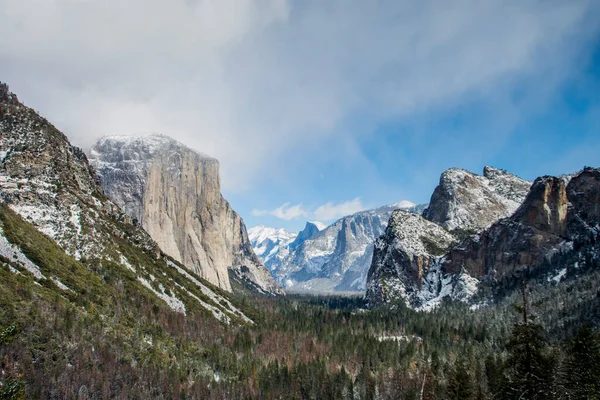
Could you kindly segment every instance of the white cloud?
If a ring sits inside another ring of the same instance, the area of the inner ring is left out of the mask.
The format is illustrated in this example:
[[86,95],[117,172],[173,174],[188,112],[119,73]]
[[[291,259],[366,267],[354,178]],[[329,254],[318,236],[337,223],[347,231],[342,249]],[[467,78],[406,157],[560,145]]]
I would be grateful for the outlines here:
[[[512,101],[511,87],[535,97],[560,86],[600,28],[600,4],[597,0],[545,1],[528,0],[386,1],[378,2],[358,1],[349,6],[346,1],[238,0],[18,0],[0,0],[0,60],[2,75],[24,102],[37,108],[78,144],[86,146],[106,133],[160,132],[168,134],[197,149],[220,159],[223,170],[223,183],[227,190],[244,190],[265,173],[277,174],[288,155],[310,149],[315,158],[325,140],[354,141],[379,122],[417,112],[455,106],[471,95]],[[365,121],[362,131],[348,128],[358,116]]]
[[303,208],[302,204],[290,206],[290,203],[286,203],[273,210],[252,210],[250,215],[257,216],[261,216],[270,215],[284,220],[288,220],[296,219],[300,217],[306,217],[310,214]]
[[328,221],[340,218],[344,216],[350,215],[365,209],[360,199],[358,198],[351,200],[336,204],[329,202],[314,209],[305,209],[302,204],[290,205],[291,203],[286,203],[275,209],[271,210],[252,210],[250,215],[257,216],[263,216],[270,215],[285,220],[290,220],[302,218],[307,219],[315,219],[323,221]]
[[330,202],[320,206],[315,210],[313,214],[316,219],[325,221],[330,220],[337,219],[344,216],[353,214],[357,212],[365,209],[359,198],[354,199],[337,204]]

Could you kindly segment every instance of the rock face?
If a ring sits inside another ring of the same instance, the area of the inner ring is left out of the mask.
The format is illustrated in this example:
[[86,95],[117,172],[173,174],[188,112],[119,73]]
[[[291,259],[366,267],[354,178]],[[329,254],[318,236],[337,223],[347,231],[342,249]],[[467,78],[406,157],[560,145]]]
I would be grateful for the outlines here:
[[[340,291],[365,291],[367,274],[373,254],[373,244],[376,238],[384,233],[389,219],[393,211],[398,209],[398,205],[394,204],[376,209],[361,212],[342,218],[303,242],[294,249],[283,259],[278,267],[272,270],[274,275],[280,284],[293,291],[325,292]],[[414,210],[415,206],[411,203],[409,209]]]
[[160,134],[140,137],[122,136],[104,138],[95,144],[90,151],[90,160],[100,176],[106,194],[129,215],[141,225],[159,245],[162,250],[210,282],[227,291],[231,291],[228,268],[244,268],[245,275],[268,293],[280,291],[271,276],[253,252],[243,221],[222,196],[220,192],[219,165],[217,160],[192,150],[172,139]]
[[[67,291],[80,301],[103,285],[123,285],[121,280],[115,281],[107,276],[125,276],[128,280],[126,291],[142,299],[156,298],[174,311],[183,314],[194,313],[211,314],[222,322],[242,321],[252,323],[249,318],[233,305],[224,294],[188,271],[180,264],[160,251],[159,247],[142,228],[132,223],[132,218],[107,198],[98,178],[83,152],[70,144],[66,136],[33,110],[20,103],[4,84],[0,83],[0,216],[0,255],[15,262],[15,268],[23,267],[39,285],[45,280],[53,280],[57,297]],[[84,287],[87,282],[83,280],[71,280],[71,273],[81,277],[81,268],[87,268],[95,274],[101,275],[92,289]],[[25,254],[20,246],[10,241],[15,239],[14,228],[22,232],[32,231],[25,245],[32,251]],[[66,253],[78,259],[80,263],[65,270]],[[49,246],[46,239],[35,230],[42,232],[56,243]],[[14,222],[17,214],[25,221]],[[13,230],[9,241],[6,228]],[[53,264],[59,264],[62,268],[48,268]],[[7,219],[13,220],[12,224],[4,225]],[[32,254],[38,254],[38,258],[30,258]]]
[[491,167],[485,167],[483,177],[464,170],[455,168],[445,171],[441,176],[440,181],[433,194],[428,208],[422,213],[425,218],[442,226],[450,231],[459,230],[469,233],[476,233],[500,219],[512,215],[523,201],[529,190],[531,183],[507,172]]
[[[524,279],[544,273],[555,274],[552,263],[553,257],[560,256],[562,261],[558,267],[565,269],[560,276],[564,276],[567,267],[578,268],[582,248],[598,254],[594,247],[600,237],[600,168],[587,168],[573,176],[555,177],[545,176],[536,180],[522,203],[512,215],[498,220],[486,229],[459,242],[447,239],[441,226],[425,224],[395,213],[385,234],[377,242],[368,281],[367,299],[371,305],[375,305],[402,300],[412,307],[426,309],[434,308],[444,296],[466,301],[476,292],[481,284],[497,287],[510,279]],[[443,221],[453,221],[449,226],[454,228],[454,232],[463,236],[465,228],[455,222],[465,222],[470,230],[482,219],[452,218]],[[420,238],[421,242],[433,244],[434,251],[424,251],[424,246],[414,245],[415,238]],[[462,210],[470,209],[463,205]]]
[[[425,219],[419,215],[399,210],[393,213],[384,235],[377,239],[375,243],[372,263],[368,273],[366,297],[371,305],[382,304],[397,300],[402,299],[410,306],[418,308],[429,308],[438,303],[441,297],[452,295],[458,299],[463,292],[472,291],[472,287],[476,287],[477,283],[466,277],[459,277],[454,279],[441,275],[439,266],[441,258],[449,248],[457,242],[456,238],[442,227]],[[467,283],[460,287],[459,283]]]
[[316,221],[308,221],[305,226],[303,230],[299,232],[294,241],[289,244],[289,250],[292,251],[303,243],[307,240],[313,237],[321,231],[327,228],[326,224]]
[[596,237],[600,231],[600,168],[587,168],[571,177],[557,177],[545,176],[536,180],[522,206],[509,218],[501,220],[483,232],[450,251],[443,265],[444,269],[450,273],[463,269],[473,276],[490,281],[498,281],[518,273],[538,267],[555,253],[571,251],[573,247]]
[[[46,235],[53,239],[68,253],[78,258],[103,253],[108,244],[103,231],[114,229],[113,225],[104,221],[114,219],[127,221],[123,213],[112,202],[108,201],[104,195],[98,179],[89,165],[85,154],[79,149],[71,145],[66,137],[51,124],[33,110],[19,103],[16,96],[9,91],[6,85],[0,84],[0,200],[6,203],[15,211]],[[156,246],[148,239],[146,245],[150,248]]]

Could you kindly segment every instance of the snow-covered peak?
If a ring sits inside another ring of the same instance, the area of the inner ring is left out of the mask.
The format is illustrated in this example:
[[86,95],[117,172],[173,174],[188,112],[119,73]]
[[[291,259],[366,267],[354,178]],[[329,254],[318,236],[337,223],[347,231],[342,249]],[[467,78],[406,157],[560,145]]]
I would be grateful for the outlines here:
[[172,138],[162,134],[149,134],[145,135],[116,135],[106,136],[100,139],[90,150],[90,160],[97,162],[114,162],[118,161],[127,162],[132,162],[146,160],[169,151],[179,151],[183,150],[192,151],[202,158],[214,160],[212,157],[192,149]]
[[327,228],[327,225],[319,221],[307,221],[307,225],[310,224],[314,225],[319,231],[321,231]]
[[417,206],[416,204],[410,201],[406,200],[402,200],[398,202],[391,205],[399,209],[411,209]]
[[248,230],[248,236],[252,247],[255,253],[269,269],[272,265],[272,264],[284,256],[288,254],[287,247],[296,239],[297,235],[296,233],[291,233],[282,228],[275,228],[263,226],[256,226]]
[[407,253],[417,255],[437,255],[435,249],[446,249],[457,240],[454,236],[438,225],[429,221],[417,214],[400,210],[398,210],[393,213],[389,223],[389,228],[395,240],[395,245]]
[[459,168],[451,168],[442,173],[439,184],[436,188],[431,198],[430,204],[423,214],[426,219],[439,224],[450,230],[479,231],[500,219],[512,215],[522,203],[529,191],[531,183],[505,171],[492,167],[486,166],[481,176]]
[[268,227],[260,225],[253,227],[248,230],[248,236],[253,245],[258,244],[264,243],[265,241],[270,240],[274,243],[286,243],[292,241],[298,234],[289,232],[282,228],[276,228]]

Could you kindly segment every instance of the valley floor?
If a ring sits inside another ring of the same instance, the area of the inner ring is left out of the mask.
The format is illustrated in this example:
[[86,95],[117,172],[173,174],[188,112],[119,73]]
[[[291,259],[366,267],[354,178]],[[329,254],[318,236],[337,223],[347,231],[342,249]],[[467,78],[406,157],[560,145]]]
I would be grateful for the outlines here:
[[[514,391],[527,384],[513,379],[518,376],[515,346],[520,349],[527,340],[535,341],[532,356],[544,362],[551,375],[544,378],[557,399],[574,392],[571,372],[563,373],[578,350],[565,339],[578,331],[582,320],[598,320],[599,303],[595,295],[587,301],[571,301],[586,298],[600,284],[600,272],[589,273],[575,284],[541,290],[531,287],[532,313],[540,315],[536,323],[518,324],[522,315],[511,306],[520,302],[517,295],[501,304],[472,311],[462,304],[446,304],[432,313],[418,313],[402,307],[367,311],[362,298],[290,295],[285,298],[241,298],[238,303],[256,322],[252,325],[228,326],[203,318],[185,317],[164,307],[141,302],[135,314],[124,304],[116,304],[113,315],[103,316],[57,298],[50,300],[15,277],[3,266],[0,270],[2,309],[0,316],[0,337],[3,375],[2,398],[65,398],[110,398],[319,399],[516,398]],[[590,339],[592,368],[600,368],[600,348],[597,335]],[[524,338],[518,332],[539,327],[540,331]],[[589,389],[596,394],[600,388],[597,383]]]

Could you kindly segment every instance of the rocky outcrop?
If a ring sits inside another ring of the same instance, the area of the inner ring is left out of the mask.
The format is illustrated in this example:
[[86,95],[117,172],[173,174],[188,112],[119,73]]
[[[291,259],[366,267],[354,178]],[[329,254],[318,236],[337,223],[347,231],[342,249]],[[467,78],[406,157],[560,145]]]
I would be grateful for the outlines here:
[[[397,204],[393,204],[375,209],[357,213],[340,219],[325,229],[304,241],[284,258],[279,267],[274,269],[273,273],[281,284],[293,291],[323,292],[342,291],[365,291],[367,275],[373,254],[373,245],[377,237],[384,233],[389,219],[393,211],[399,208]],[[409,210],[414,211],[417,207],[410,203]]]
[[574,245],[595,238],[600,231],[600,216],[598,212],[600,201],[600,168],[587,168],[571,177],[542,177],[535,181],[527,198],[513,216],[499,221],[480,234],[466,241],[449,252],[443,266],[446,271],[453,273],[463,269],[473,276],[491,281],[497,281],[539,266],[558,251],[570,251]]
[[440,274],[439,264],[443,255],[457,240],[453,235],[440,226],[425,219],[419,215],[398,210],[393,213],[384,235],[377,239],[375,243],[372,263],[368,273],[366,297],[370,305],[385,304],[399,299],[403,300],[410,306],[418,308],[424,308],[432,306],[433,302],[438,301],[440,294],[445,294],[449,291],[458,294],[460,290],[452,279],[444,281],[445,277]]
[[[498,204],[489,199],[501,192],[505,199],[513,195],[513,202],[520,199],[519,191],[515,191],[515,177],[504,172],[486,168],[485,179],[508,180],[509,184],[487,183],[488,189],[494,185],[493,196],[479,189],[472,175],[461,170],[453,170],[444,174],[441,181],[450,181],[449,176],[460,176],[461,185],[439,185],[453,188],[451,192],[438,187],[432,199],[436,213],[444,208],[439,204],[456,205],[456,200],[439,202],[441,192],[463,193],[455,197],[461,199],[460,213],[449,211],[450,219],[430,211],[427,216],[454,228],[453,232],[461,241],[449,247],[440,227],[430,222],[430,226],[395,213],[385,234],[377,242],[368,281],[367,298],[371,306],[401,300],[413,307],[425,309],[435,306],[444,296],[466,301],[476,292],[481,284],[496,286],[506,280],[523,279],[543,273],[553,273],[551,262],[554,256],[560,255],[563,259],[579,260],[577,249],[596,243],[600,237],[600,169],[588,168],[571,176],[555,177],[547,176],[537,179],[520,205],[512,215],[501,219],[477,234],[464,236],[465,228],[457,223],[467,223],[468,229],[475,229],[501,213],[508,212],[509,208],[495,207],[492,213],[467,214],[466,210],[482,210],[479,206],[464,204],[474,192],[486,196],[479,204]],[[423,252],[423,247],[415,246],[406,238],[420,238],[436,245],[438,251],[434,254]],[[466,195],[465,187],[470,187],[471,194]],[[563,261],[560,267],[567,268]]]
[[2,103],[10,105],[16,105],[20,104],[17,97],[14,93],[10,92],[9,87],[7,84],[0,82],[0,103]]
[[[116,205],[106,199],[98,180],[83,152],[70,144],[66,136],[33,110],[18,102],[17,97],[9,91],[7,85],[1,84],[0,92],[0,200],[6,203],[15,211],[60,245],[68,253],[78,258],[96,256],[112,245],[107,236],[107,232],[123,235],[122,229],[116,231],[114,220],[125,222],[129,220]],[[136,234],[148,249],[157,247],[140,229]]]
[[217,160],[192,150],[172,139],[160,134],[140,137],[123,136],[103,138],[90,150],[90,160],[100,176],[106,194],[140,224],[158,244],[162,250],[210,282],[226,290],[231,291],[228,268],[244,268],[245,277],[252,280],[266,292],[276,292],[281,291],[253,251],[243,221],[222,196],[220,192],[219,164]]
[[531,183],[502,170],[491,167],[485,167],[483,177],[464,170],[453,168],[446,171],[441,175],[440,181],[433,194],[428,208],[423,212],[423,216],[427,219],[438,224],[451,231],[461,231],[468,234],[478,232],[500,219],[512,215],[524,200],[529,190]]

